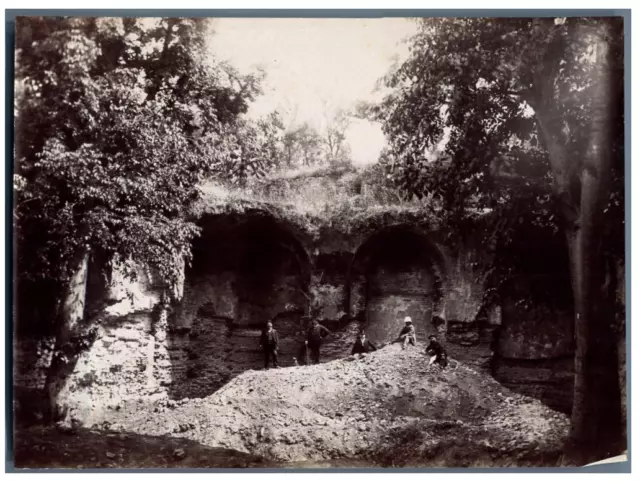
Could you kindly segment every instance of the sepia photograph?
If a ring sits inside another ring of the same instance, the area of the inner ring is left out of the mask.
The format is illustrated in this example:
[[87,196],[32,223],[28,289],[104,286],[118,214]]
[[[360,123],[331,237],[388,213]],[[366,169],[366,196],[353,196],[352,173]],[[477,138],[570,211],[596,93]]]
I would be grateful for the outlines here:
[[628,462],[626,247],[626,83],[630,13],[605,16],[493,15],[411,16],[398,11],[355,18],[322,17],[130,16],[16,16],[10,40],[13,142],[12,196],[7,195],[12,288],[10,356],[12,420],[7,425],[12,470],[37,469],[310,469],[575,468],[601,462]]

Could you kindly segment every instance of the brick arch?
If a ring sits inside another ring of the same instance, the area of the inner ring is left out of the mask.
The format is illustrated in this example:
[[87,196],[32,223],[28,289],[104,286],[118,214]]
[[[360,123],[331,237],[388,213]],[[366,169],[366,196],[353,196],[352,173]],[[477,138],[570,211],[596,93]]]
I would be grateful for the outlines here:
[[[238,241],[253,241],[253,244],[282,249],[293,256],[298,266],[304,292],[308,294],[308,287],[311,275],[311,260],[305,236],[287,222],[275,216],[268,211],[259,209],[252,209],[241,213],[213,214],[202,216],[198,222],[201,229],[201,235],[193,242],[192,251],[195,260],[197,256],[211,250],[212,245],[217,244],[220,239],[224,237],[228,244],[237,247],[236,251],[242,251],[241,247],[237,246]],[[250,270],[253,266],[247,266]]]
[[262,355],[258,347],[259,334],[267,321],[272,321],[280,336],[280,354],[283,360],[297,355],[301,325],[308,310],[311,269],[310,258],[303,244],[284,223],[269,213],[257,210],[248,213],[211,215],[200,219],[201,235],[194,240],[192,249],[193,257],[191,265],[185,269],[183,298],[171,318],[169,329],[170,358],[173,369],[171,392],[176,398],[205,396],[211,394],[234,376],[248,369],[259,369],[262,364]]
[[444,318],[444,295],[448,288],[448,273],[450,269],[448,259],[443,249],[427,234],[416,226],[400,224],[386,227],[373,233],[359,246],[354,255],[348,272],[346,288],[346,311],[353,317],[359,318],[371,338],[379,342],[391,341],[400,329],[404,316],[411,315],[421,337],[434,330],[432,323],[434,314]]

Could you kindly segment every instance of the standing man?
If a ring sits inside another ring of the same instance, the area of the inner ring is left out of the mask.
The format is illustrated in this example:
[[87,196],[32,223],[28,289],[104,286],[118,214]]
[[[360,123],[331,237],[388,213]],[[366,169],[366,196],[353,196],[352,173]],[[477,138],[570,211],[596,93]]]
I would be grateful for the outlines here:
[[268,322],[265,330],[262,334],[260,341],[260,346],[263,350],[264,356],[265,369],[268,369],[270,361],[272,361],[275,368],[279,368],[277,352],[279,347],[279,340],[277,332],[273,327],[271,322]]
[[307,339],[305,339],[299,350],[297,359],[299,364],[306,365],[310,365],[310,354],[309,343]]
[[364,330],[360,332],[352,350],[352,355],[359,354],[363,354],[378,350],[377,349],[376,346],[367,339]]
[[426,352],[430,357],[429,365],[433,364],[434,362],[438,364],[443,368],[447,367],[448,361],[447,353],[444,348],[437,340],[436,335],[430,335],[429,340],[430,342],[426,349]]
[[317,320],[313,320],[310,325],[307,334],[307,339],[309,350],[311,351],[312,363],[314,364],[318,364],[320,359],[320,348],[322,344],[323,340],[330,332],[327,328],[319,324]]
[[415,346],[416,344],[416,336],[415,327],[413,326],[411,317],[407,316],[404,320],[405,325],[402,329],[398,338],[397,341],[402,342],[402,348],[405,349],[409,343]]

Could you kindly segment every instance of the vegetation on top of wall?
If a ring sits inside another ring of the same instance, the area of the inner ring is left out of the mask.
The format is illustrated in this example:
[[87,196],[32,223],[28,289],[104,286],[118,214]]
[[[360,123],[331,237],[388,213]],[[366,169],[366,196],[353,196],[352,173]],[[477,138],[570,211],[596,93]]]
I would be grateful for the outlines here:
[[319,228],[313,216],[293,209],[291,205],[265,201],[247,196],[233,190],[223,190],[224,194],[207,192],[199,202],[194,205],[191,211],[191,215],[195,220],[207,215],[242,214],[258,211],[269,214],[277,221],[294,228],[315,239],[319,236]]
[[297,168],[280,171],[275,172],[257,181],[263,185],[267,185],[285,180],[291,180],[304,178],[330,177],[336,180],[348,173],[356,173],[359,171],[353,164],[346,162],[327,165],[301,166]]
[[263,179],[253,179],[243,187],[229,186],[212,181],[201,184],[200,189],[203,194],[200,201],[193,206],[192,215],[197,218],[205,214],[243,213],[253,210],[263,211],[316,240],[328,230],[345,235],[353,235],[372,231],[393,224],[426,224],[435,229],[440,226],[437,206],[429,198],[405,200],[388,184],[380,163],[365,168],[344,164],[322,167],[300,168]]

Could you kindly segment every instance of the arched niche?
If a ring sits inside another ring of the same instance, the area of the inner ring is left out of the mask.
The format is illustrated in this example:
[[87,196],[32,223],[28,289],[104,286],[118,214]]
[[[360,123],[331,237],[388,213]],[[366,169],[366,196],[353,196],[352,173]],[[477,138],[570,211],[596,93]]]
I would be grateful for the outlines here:
[[176,398],[205,396],[211,394],[234,376],[246,370],[261,368],[263,362],[259,344],[259,335],[267,321],[272,321],[280,336],[280,356],[283,365],[290,365],[292,357],[297,356],[303,317],[308,313],[310,275],[311,271],[309,258],[303,245],[288,226],[269,214],[260,210],[246,213],[207,216],[200,220],[201,234],[193,243],[191,264],[185,268],[184,294],[171,319],[169,329],[169,348],[172,367],[172,381],[173,393]]
[[379,230],[368,238],[357,250],[349,271],[347,290],[347,308],[350,316],[358,318],[372,340],[378,342],[388,342],[393,340],[398,334],[403,325],[404,316],[412,316],[419,337],[423,338],[436,329],[432,324],[433,316],[441,314],[443,297],[446,282],[444,258],[438,247],[429,237],[413,226],[397,225]]

